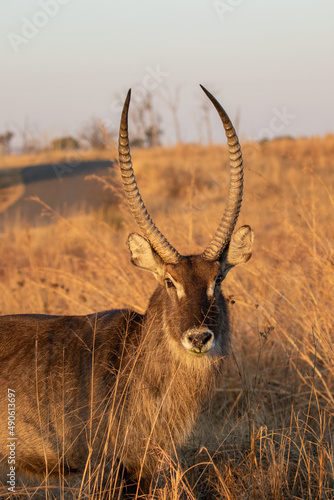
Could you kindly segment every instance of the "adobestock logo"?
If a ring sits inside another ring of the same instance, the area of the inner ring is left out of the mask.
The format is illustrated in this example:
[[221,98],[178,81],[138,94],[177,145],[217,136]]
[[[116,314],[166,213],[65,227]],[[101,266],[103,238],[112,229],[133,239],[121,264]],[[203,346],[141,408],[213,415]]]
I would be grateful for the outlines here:
[[257,140],[270,140],[274,138],[275,134],[279,133],[280,134],[285,131],[292,121],[296,119],[296,115],[294,114],[288,113],[286,105],[280,110],[276,108],[272,109],[273,114],[269,122],[269,126],[262,128],[259,132],[257,136]]
[[219,18],[221,21],[225,20],[226,15],[236,10],[236,8],[240,6],[243,2],[243,0],[224,0],[226,1],[218,0],[214,0],[212,5]]
[[29,20],[26,16],[21,18],[22,23],[20,33],[11,32],[7,33],[7,37],[11,45],[14,52],[18,53],[21,47],[26,45],[32,39],[36,37],[45,26],[49,23],[50,19],[55,18],[59,13],[61,6],[67,5],[70,0],[39,0],[40,10],[37,10]]
[[[160,86],[165,85],[165,80],[170,76],[169,72],[161,70],[160,65],[156,63],[155,67],[149,66],[145,68],[146,72],[142,79],[141,84],[136,85],[132,87],[131,92],[132,99],[137,103],[145,102],[149,96],[151,91],[156,89]],[[110,108],[112,113],[121,113],[123,108],[123,104],[127,93],[123,93],[115,99],[113,101]],[[104,127],[108,130],[112,128],[112,120],[109,118],[105,118],[102,122]]]
[[[146,73],[142,79],[141,85],[134,86],[131,90],[132,99],[137,103],[145,101],[149,93],[160,85],[164,85],[165,79],[169,77],[171,73],[160,70],[160,65],[157,64],[154,68],[150,66],[145,66]],[[112,112],[121,112],[123,108],[123,103],[126,96],[126,93],[117,99],[112,102],[111,107]]]

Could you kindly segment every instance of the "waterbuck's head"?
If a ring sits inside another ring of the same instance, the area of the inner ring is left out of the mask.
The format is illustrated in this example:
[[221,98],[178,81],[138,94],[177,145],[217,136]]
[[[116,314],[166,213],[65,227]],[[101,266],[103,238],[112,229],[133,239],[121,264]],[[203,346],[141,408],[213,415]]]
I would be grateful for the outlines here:
[[229,148],[230,160],[230,185],[228,199],[224,213],[215,235],[209,245],[200,255],[182,256],[170,244],[151,219],[139,192],[135,178],[131,160],[128,135],[128,113],[131,93],[130,89],[124,104],[120,125],[119,142],[119,161],[124,190],[132,213],[145,237],[135,233],[130,234],[127,241],[131,254],[132,263],[140,268],[151,272],[160,284],[151,299],[148,311],[159,317],[166,333],[172,343],[181,354],[192,355],[199,357],[220,357],[225,354],[228,331],[228,316],[226,303],[221,291],[221,284],[230,269],[249,260],[253,241],[253,232],[249,226],[243,226],[233,233],[238,217],[241,205],[243,186],[243,170],[241,150],[235,130],[227,114],[218,102],[203,86],[202,88],[217,110],[224,127]]

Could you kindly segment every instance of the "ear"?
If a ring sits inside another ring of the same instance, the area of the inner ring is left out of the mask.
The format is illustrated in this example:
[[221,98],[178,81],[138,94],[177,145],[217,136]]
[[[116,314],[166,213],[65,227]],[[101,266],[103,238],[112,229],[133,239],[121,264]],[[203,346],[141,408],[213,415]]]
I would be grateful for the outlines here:
[[136,233],[131,233],[128,237],[127,241],[127,245],[130,251],[131,255],[131,262],[137,267],[145,270],[151,272],[159,283],[163,285],[163,279],[165,272],[165,263],[155,251],[152,247],[150,243],[143,237]]
[[254,234],[249,226],[241,226],[237,231],[233,233],[229,244],[227,248],[224,252],[220,260],[221,270],[224,276],[225,276],[231,268],[237,265],[242,264],[246,262],[250,259],[252,246],[254,239]]

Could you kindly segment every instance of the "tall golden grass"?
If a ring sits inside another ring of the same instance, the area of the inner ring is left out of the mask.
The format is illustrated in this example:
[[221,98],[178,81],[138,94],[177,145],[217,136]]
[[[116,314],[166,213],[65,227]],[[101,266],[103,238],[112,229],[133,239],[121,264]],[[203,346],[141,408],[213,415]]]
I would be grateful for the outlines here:
[[[198,499],[334,499],[334,451],[333,447],[334,377],[333,329],[334,321],[334,136],[322,138],[271,141],[265,144],[244,144],[245,182],[244,199],[239,224],[250,224],[256,235],[253,257],[248,264],[231,272],[223,284],[224,295],[229,298],[232,321],[232,350],[213,401],[203,415],[185,449],[175,457],[165,457],[170,465],[169,478],[165,485],[146,498],[173,499],[181,498]],[[110,308],[131,307],[143,312],[155,285],[155,281],[131,266],[125,243],[128,232],[137,230],[117,186],[112,186],[109,197],[118,199],[119,205],[111,209],[65,219],[50,210],[50,225],[40,228],[11,226],[0,237],[0,314],[24,313],[83,314]],[[180,146],[173,148],[134,151],[133,158],[139,184],[154,221],[182,254],[200,252],[215,230],[224,207],[228,186],[228,155],[225,147]],[[89,498],[86,488],[68,489],[63,485],[58,498]],[[20,498],[37,498],[23,488],[15,494]],[[52,498],[52,490],[43,488],[39,493],[46,498]],[[102,498],[102,488],[94,497]],[[6,495],[5,486],[0,493]]]

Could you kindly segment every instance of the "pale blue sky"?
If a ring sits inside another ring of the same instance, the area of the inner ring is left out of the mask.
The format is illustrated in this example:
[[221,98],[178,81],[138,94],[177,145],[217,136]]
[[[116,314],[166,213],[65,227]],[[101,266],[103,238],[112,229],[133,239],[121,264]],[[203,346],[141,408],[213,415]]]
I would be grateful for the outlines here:
[[[17,131],[26,120],[42,134],[50,138],[65,133],[76,134],[92,116],[108,120],[117,128],[119,120],[119,107],[114,97],[132,85],[138,98],[149,86],[157,97],[163,86],[182,85],[180,111],[183,140],[198,141],[201,116],[200,105],[206,98],[197,84],[201,83],[212,89],[233,120],[239,107],[241,115],[239,132],[242,137],[256,139],[266,135],[323,135],[334,130],[334,0],[140,0],[95,0],[1,0],[0,5],[0,62],[1,66],[0,133],[7,128]],[[168,110],[155,98],[155,105],[161,109],[166,142],[172,142],[174,137]],[[222,132],[212,111],[212,123],[217,141],[223,141]],[[156,81],[151,75],[158,67],[162,73]]]

